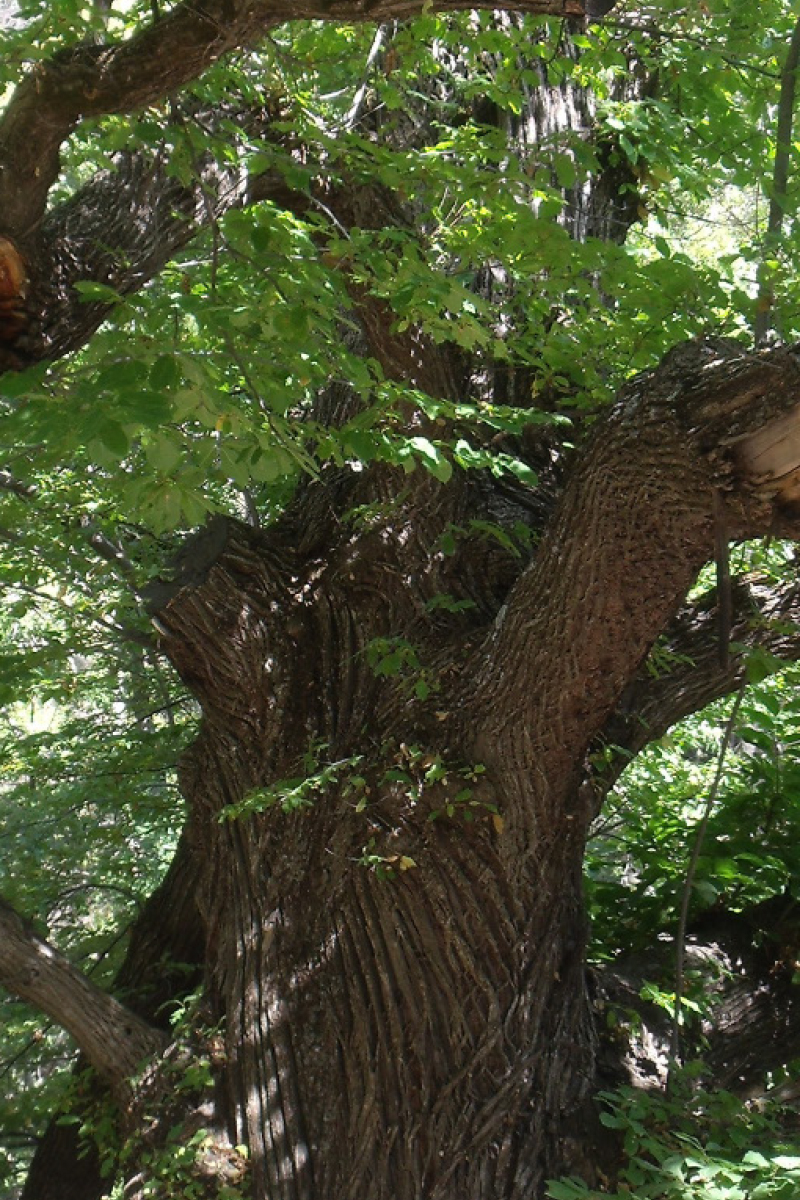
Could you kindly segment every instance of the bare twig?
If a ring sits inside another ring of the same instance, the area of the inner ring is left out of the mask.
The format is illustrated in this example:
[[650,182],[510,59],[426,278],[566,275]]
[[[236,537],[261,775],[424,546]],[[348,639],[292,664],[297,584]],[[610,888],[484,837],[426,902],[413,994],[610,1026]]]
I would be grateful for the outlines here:
[[775,159],[767,229],[759,274],[759,287],[754,324],[754,339],[757,346],[763,345],[775,323],[775,299],[771,268],[769,262],[781,237],[788,195],[788,182],[798,67],[800,63],[800,17],[795,25],[781,76],[781,85],[777,119]]
[[344,123],[344,128],[348,130],[352,129],[358,119],[367,89],[370,73],[377,59],[383,45],[386,34],[386,25],[380,25],[376,31],[365,65],[363,80],[356,92]]
[[680,1059],[680,1031],[685,978],[685,943],[690,901],[698,864],[711,814],[718,795],[726,759],[747,685],[746,680],[740,685],[724,728],[723,737],[718,754],[716,770],[696,833],[692,853],[686,875],[683,891],[676,943],[675,994],[670,1047],[670,1061],[667,1087],[668,1091],[674,1078],[674,1071]]

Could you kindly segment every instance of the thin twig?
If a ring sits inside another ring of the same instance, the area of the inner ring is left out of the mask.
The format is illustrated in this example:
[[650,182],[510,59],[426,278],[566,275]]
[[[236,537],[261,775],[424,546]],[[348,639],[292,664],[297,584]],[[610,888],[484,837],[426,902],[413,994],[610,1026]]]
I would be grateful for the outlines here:
[[698,864],[711,814],[718,795],[726,759],[740,709],[746,691],[747,683],[744,679],[740,686],[724,728],[724,732],[718,755],[715,773],[698,827],[684,885],[676,942],[675,993],[670,1050],[670,1059],[667,1086],[669,1092],[674,1076],[674,1071],[680,1059],[680,1032],[685,976],[685,943],[690,901]]
[[723,43],[716,39],[695,35],[679,30],[669,30],[651,23],[617,19],[606,17],[603,23],[605,28],[642,33],[670,42],[683,42],[697,46],[702,49],[718,55],[728,65],[772,79],[779,79],[779,74],[766,68],[757,66],[751,62],[731,56],[725,49]]
[[344,122],[344,130],[351,130],[355,125],[360,113],[367,90],[370,74],[381,50],[386,36],[387,26],[383,24],[378,26],[365,65],[362,81],[356,92]]
[[775,158],[767,228],[759,274],[759,285],[754,324],[754,340],[757,347],[763,345],[775,322],[775,298],[771,269],[768,264],[781,237],[788,196],[788,182],[798,67],[800,63],[800,17],[795,25],[781,76],[781,85],[777,116]]
[[122,625],[107,619],[95,610],[76,608],[59,595],[52,595],[16,580],[7,582],[0,580],[0,589],[10,593],[19,592],[57,607],[65,611],[79,622],[88,622],[127,641],[151,650],[156,648],[152,638],[143,632],[130,626]]

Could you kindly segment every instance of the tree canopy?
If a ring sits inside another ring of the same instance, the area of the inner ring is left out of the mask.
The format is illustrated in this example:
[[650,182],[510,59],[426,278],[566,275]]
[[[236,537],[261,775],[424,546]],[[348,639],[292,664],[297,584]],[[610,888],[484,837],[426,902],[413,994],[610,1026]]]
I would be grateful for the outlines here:
[[800,1035],[796,988],[798,859],[797,582],[800,393],[795,100],[800,24],[789,0],[522,1],[499,11],[461,0],[348,2],[0,0],[0,620],[1,890],[0,1189],[29,1200],[162,1196],[434,1200],[638,1194],[651,1197],[792,1196],[800,1179],[790,1113]]

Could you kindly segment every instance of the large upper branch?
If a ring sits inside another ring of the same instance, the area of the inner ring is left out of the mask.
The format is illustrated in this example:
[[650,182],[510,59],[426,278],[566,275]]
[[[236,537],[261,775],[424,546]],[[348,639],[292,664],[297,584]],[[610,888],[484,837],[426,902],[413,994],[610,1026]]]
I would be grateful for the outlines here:
[[118,1093],[124,1095],[126,1079],[132,1075],[143,1060],[160,1051],[165,1043],[163,1035],[92,983],[57,950],[39,937],[5,900],[0,899],[0,982],[12,992],[47,1014],[73,1036],[91,1064],[109,1081]]
[[670,354],[655,373],[637,378],[623,393],[576,463],[555,518],[534,561],[515,586],[480,655],[472,681],[467,719],[476,731],[476,754],[504,775],[537,780],[554,804],[573,791],[587,745],[601,730],[656,639],[680,607],[701,566],[713,556],[716,494],[722,495],[728,534],[739,539],[767,534],[780,512],[789,531],[798,532],[792,505],[800,459],[800,364],[791,350],[726,358],[691,344]]
[[[253,45],[274,27],[292,20],[311,19],[354,23],[411,17],[426,8],[424,0],[235,0],[187,0],[130,39],[103,45],[80,45],[36,66],[17,88],[0,122],[0,208],[3,230],[13,238],[23,240],[42,217],[49,191],[59,172],[59,147],[83,119],[137,110],[157,102],[199,77],[209,66],[234,49]],[[510,6],[529,13],[582,16],[585,11],[583,0],[517,0]],[[475,8],[475,0],[438,0],[434,7],[444,12]]]
[[[192,53],[192,37],[170,60],[167,49],[184,19],[205,29],[210,63],[266,12],[265,4],[251,5],[245,13],[240,2],[229,6],[239,21],[226,24],[223,36],[215,24],[214,6],[206,6],[201,14],[184,6],[119,46],[79,46],[37,67],[20,85],[0,119],[0,343],[0,369],[58,357],[85,344],[107,313],[108,304],[86,302],[73,286],[78,279],[105,283],[121,294],[133,293],[160,272],[167,261],[201,229],[218,220],[229,209],[267,198],[298,215],[317,205],[345,226],[396,222],[397,214],[359,202],[359,188],[328,184],[323,164],[306,190],[294,190],[277,164],[294,150],[282,129],[287,113],[275,129],[273,103],[244,107],[229,96],[211,111],[199,111],[190,103],[173,104],[174,88],[210,64]],[[48,192],[58,170],[58,147],[84,117],[130,110],[158,97],[159,87],[169,96],[171,130],[165,130],[164,148],[125,150],[67,201],[44,212]],[[236,138],[238,153],[218,163],[213,154],[198,153],[191,183],[179,183],[170,167],[169,143],[182,125],[190,132],[196,122],[207,136],[224,125],[226,139]],[[594,181],[589,198],[576,209],[575,233],[609,235],[605,222],[611,209],[615,236],[633,217],[619,201],[619,171],[603,171]],[[249,179],[245,149],[266,142],[275,147],[276,168]],[[569,11],[579,0],[533,0],[516,6],[528,11]],[[28,276],[14,306],[2,272],[11,268]],[[584,90],[576,87],[573,97],[584,120],[588,120]],[[314,146],[302,150],[308,167],[315,161]],[[546,126],[538,132],[550,138],[558,129]]]
[[[201,229],[233,207],[266,199],[300,212],[309,205],[308,197],[290,191],[279,171],[267,172],[248,182],[244,168],[236,165],[223,168],[204,160],[193,185],[188,187],[170,176],[168,164],[159,154],[123,153],[115,157],[113,168],[100,172],[71,199],[49,212],[29,252],[34,272],[28,306],[36,319],[14,351],[24,363],[58,358],[86,343],[108,313],[108,303],[87,302],[73,286],[76,281],[89,279],[106,284],[123,296],[137,291],[158,274],[169,261]],[[263,131],[263,114],[251,114],[253,136]]]

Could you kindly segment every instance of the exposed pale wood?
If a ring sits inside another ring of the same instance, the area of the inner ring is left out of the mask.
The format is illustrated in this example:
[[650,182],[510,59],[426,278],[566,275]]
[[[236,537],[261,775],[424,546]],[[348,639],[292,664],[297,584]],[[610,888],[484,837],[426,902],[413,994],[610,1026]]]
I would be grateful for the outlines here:
[[800,495],[800,404],[789,412],[773,420],[736,443],[735,456],[739,470],[753,487],[764,494],[776,497],[783,503],[793,503]]

